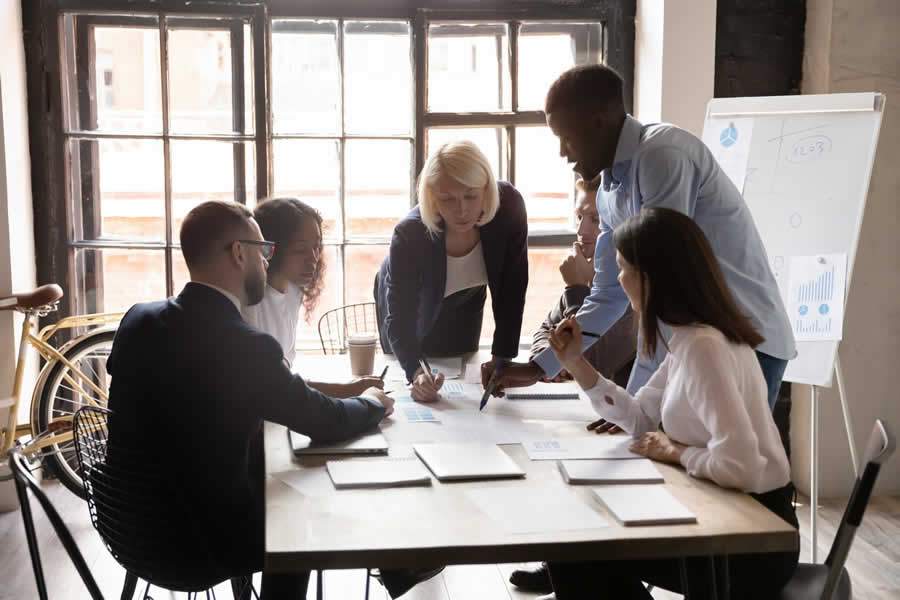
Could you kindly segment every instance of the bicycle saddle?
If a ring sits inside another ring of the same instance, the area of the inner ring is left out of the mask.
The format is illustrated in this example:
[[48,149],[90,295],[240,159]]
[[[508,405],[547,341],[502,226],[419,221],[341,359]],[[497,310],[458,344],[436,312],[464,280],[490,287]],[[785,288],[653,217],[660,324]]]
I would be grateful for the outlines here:
[[20,309],[31,309],[50,304],[56,302],[62,298],[64,294],[62,288],[56,284],[47,284],[25,293],[17,293],[7,297],[0,298],[0,310]]

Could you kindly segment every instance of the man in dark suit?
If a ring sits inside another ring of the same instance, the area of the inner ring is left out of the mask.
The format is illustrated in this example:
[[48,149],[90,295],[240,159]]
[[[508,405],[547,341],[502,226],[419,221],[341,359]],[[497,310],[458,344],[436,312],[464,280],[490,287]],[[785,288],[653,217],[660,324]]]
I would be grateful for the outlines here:
[[[259,302],[263,298],[267,264],[275,245],[264,241],[259,228],[246,208],[235,203],[207,202],[192,209],[183,222],[179,241],[192,279],[177,298],[132,306],[120,324],[107,366],[111,376],[109,435],[110,447],[138,451],[154,448],[153,460],[163,465],[178,493],[182,523],[192,536],[185,544],[202,546],[206,561],[193,562],[190,548],[178,553],[183,568],[209,569],[211,553],[216,572],[230,578],[262,570],[264,553],[264,511],[261,427],[264,420],[276,422],[323,442],[349,438],[371,428],[392,411],[393,400],[374,387],[361,396],[338,401],[311,389],[285,365],[279,342],[242,321],[241,307]],[[265,600],[305,598],[308,573],[287,575],[264,574],[262,593]],[[172,503],[175,499],[160,497],[159,501]]]

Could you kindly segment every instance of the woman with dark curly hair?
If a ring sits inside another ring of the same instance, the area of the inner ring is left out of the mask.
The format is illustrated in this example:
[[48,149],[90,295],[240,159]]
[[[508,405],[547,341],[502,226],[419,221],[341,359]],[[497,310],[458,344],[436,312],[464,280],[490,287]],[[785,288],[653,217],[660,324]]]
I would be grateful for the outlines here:
[[[296,354],[295,343],[301,307],[305,311],[307,320],[316,306],[322,291],[325,268],[322,237],[322,217],[314,208],[294,197],[263,199],[254,211],[254,216],[265,239],[276,243],[276,250],[269,262],[264,299],[258,304],[244,308],[244,317],[250,324],[274,337],[282,347],[286,363],[292,364]],[[330,396],[343,398],[357,396],[370,387],[383,387],[383,382],[377,377],[362,377],[345,384],[307,381],[308,385]]]

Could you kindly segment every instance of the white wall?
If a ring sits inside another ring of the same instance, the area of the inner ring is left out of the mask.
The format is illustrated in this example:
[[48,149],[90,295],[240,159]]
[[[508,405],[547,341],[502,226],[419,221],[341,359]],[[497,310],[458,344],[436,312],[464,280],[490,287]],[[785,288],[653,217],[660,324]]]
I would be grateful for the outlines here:
[[[25,63],[21,14],[21,2],[17,0],[0,0],[0,295],[35,286],[35,255],[33,233],[33,217],[28,129]],[[16,344],[21,318],[3,310],[0,314],[0,397],[7,397],[12,392]],[[0,415],[4,423],[6,415]]]
[[716,0],[639,0],[637,4],[635,52],[635,117],[644,122],[670,122],[701,137],[706,105],[713,96],[715,71]]
[[[897,392],[897,370],[900,359],[900,177],[896,156],[900,155],[900,29],[900,3],[895,0],[807,0],[803,93],[881,92],[888,96],[848,300],[843,340],[840,349],[859,455],[863,450],[875,418],[885,419],[900,435],[900,396]],[[823,497],[847,495],[852,486],[852,468],[836,388],[820,394],[820,492]],[[796,385],[793,393],[792,437],[794,456],[794,477],[800,489],[809,491],[810,388]],[[877,490],[881,493],[900,494],[900,458],[895,456],[891,464],[882,470]]]

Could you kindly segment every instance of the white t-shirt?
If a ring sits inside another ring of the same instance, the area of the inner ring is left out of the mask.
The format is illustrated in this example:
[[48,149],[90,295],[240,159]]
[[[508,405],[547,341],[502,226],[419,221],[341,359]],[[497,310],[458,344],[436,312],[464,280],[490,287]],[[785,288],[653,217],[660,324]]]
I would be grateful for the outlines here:
[[711,480],[722,486],[754,493],[763,493],[782,487],[790,481],[790,467],[767,401],[767,388],[755,351],[748,346],[730,343],[718,329],[706,326],[673,326],[673,335],[668,345],[671,351],[649,381],[633,396],[612,382],[600,377],[594,387],[585,391],[597,412],[635,437],[649,431],[656,431],[661,421],[666,434],[673,440],[688,446],[682,455],[682,463],[690,475]]
[[447,254],[447,274],[444,297],[447,297],[457,292],[474,287],[486,285],[488,281],[481,242],[479,241],[469,253],[461,257],[454,257]]
[[243,313],[244,319],[253,326],[275,338],[281,345],[285,359],[289,365],[293,363],[296,352],[296,336],[303,296],[301,289],[294,285],[289,283],[284,294],[267,284],[263,300],[258,304],[244,308]]

